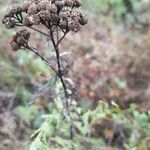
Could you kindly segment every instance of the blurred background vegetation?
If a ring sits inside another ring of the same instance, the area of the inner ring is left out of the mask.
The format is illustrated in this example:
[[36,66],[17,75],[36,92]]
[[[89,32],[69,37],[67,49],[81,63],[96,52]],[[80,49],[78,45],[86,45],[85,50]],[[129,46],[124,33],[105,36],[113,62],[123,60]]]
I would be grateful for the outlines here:
[[[93,112],[88,116],[93,118],[89,125],[92,129],[93,138],[87,139],[85,144],[81,142],[78,146],[83,144],[85,149],[93,150],[110,149],[145,150],[150,150],[150,110],[150,46],[150,0],[83,0],[83,8],[87,13],[89,19],[89,23],[83,30],[76,34],[68,36],[61,46],[64,51],[68,50],[72,52],[74,56],[72,68],[68,76],[73,80],[74,85],[75,97],[80,105],[80,108],[86,113],[93,110]],[[53,109],[57,109],[51,105],[54,98],[52,83],[45,87],[52,73],[47,66],[43,64],[41,60],[31,53],[24,51],[12,52],[8,44],[15,31],[11,30],[6,30],[2,24],[0,24],[0,150],[14,150],[27,149],[30,135],[34,130],[38,129],[43,121],[42,115],[51,113]],[[38,49],[40,53],[46,56],[50,51],[49,45],[45,42],[46,38],[33,32],[32,43]],[[0,18],[2,18],[4,12],[9,5],[15,1],[11,0],[0,0]],[[114,125],[118,125],[120,120],[119,126],[119,140],[115,139]],[[99,108],[99,100],[103,101],[104,108]],[[67,147],[65,141],[59,144],[62,145],[61,149]],[[78,142],[83,140],[83,137],[79,137]],[[84,130],[89,130],[88,126]],[[21,0],[16,1],[21,3]],[[67,150],[71,149],[68,146]],[[32,105],[29,104],[33,101]],[[82,129],[78,127],[80,131]]]

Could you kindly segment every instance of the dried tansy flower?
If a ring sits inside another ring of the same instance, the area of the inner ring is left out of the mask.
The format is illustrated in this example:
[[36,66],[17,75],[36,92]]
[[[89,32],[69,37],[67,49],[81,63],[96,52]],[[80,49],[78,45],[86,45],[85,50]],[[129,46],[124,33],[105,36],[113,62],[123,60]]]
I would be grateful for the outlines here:
[[33,25],[33,20],[31,15],[28,15],[24,17],[23,22],[24,25],[29,27]]
[[75,3],[71,0],[65,0],[65,6],[72,7],[74,4]]
[[48,1],[47,0],[44,0],[40,1],[37,5],[38,12],[39,11],[47,9],[46,8],[47,3],[48,5]]
[[69,30],[76,32],[78,32],[81,28],[81,27],[80,23],[76,20],[71,20],[68,22],[68,26]]
[[74,3],[74,7],[80,7],[81,5],[81,0],[72,0]]
[[15,26],[15,20],[13,18],[9,17],[5,18],[2,20],[3,25],[4,24],[6,25],[4,26],[8,29],[16,27]]
[[41,21],[40,17],[36,14],[31,16],[32,17],[32,21],[33,25],[37,25],[41,23]]
[[37,5],[34,3],[32,3],[30,7],[28,9],[27,13],[30,14],[36,14],[38,11]]
[[55,4],[58,8],[60,11],[64,6],[65,5],[64,1],[62,1],[56,0],[55,3]]
[[21,30],[14,35],[10,43],[11,47],[12,50],[15,51],[16,51],[23,47],[27,47],[26,46],[30,37],[30,33],[25,29]]
[[27,12],[28,9],[32,3],[32,1],[24,1],[24,2],[21,6],[23,12]]
[[42,20],[49,21],[51,20],[51,15],[49,11],[47,10],[41,10],[38,14],[38,15]]
[[47,3],[46,8],[48,10],[52,13],[57,13],[58,9],[56,6],[56,5],[49,3]]
[[59,24],[61,29],[67,29],[68,27],[67,21],[65,20],[61,20]]

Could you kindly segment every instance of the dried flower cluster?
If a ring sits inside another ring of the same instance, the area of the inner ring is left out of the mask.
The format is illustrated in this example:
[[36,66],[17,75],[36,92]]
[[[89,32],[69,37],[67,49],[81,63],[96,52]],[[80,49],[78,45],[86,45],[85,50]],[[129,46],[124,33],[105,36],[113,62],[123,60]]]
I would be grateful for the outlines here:
[[30,31],[29,33],[26,29],[22,29],[24,30],[21,30],[14,35],[10,43],[11,45],[11,47],[13,51],[17,51],[19,49],[27,46],[28,41],[30,37]]
[[21,5],[15,4],[8,9],[3,19],[3,23],[4,23],[7,29],[12,28],[21,23],[25,25],[30,27],[34,25],[44,24],[48,27],[55,25],[57,25],[63,30],[67,30],[77,32],[81,27],[81,26],[86,24],[87,20],[82,12],[79,8],[81,4],[80,0],[28,0],[30,1],[26,1]]

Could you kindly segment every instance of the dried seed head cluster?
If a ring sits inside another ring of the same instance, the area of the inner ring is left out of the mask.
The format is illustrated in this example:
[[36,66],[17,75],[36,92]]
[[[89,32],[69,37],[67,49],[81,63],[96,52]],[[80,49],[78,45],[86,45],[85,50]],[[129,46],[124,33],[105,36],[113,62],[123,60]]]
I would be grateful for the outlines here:
[[24,4],[21,5],[15,4],[13,5],[7,10],[2,22],[5,24],[6,28],[13,28],[17,25],[21,23],[26,26],[32,27],[30,26],[42,24],[47,26],[48,27],[55,25],[59,26],[62,30],[66,29],[65,30],[77,32],[81,27],[81,26],[86,24],[87,20],[85,16],[82,11],[79,10],[81,5],[81,1],[79,0],[29,0],[22,3]]
[[26,47],[27,44],[30,37],[30,33],[25,29],[21,30],[14,35],[10,43],[11,45],[12,50],[15,51],[16,51],[21,48]]

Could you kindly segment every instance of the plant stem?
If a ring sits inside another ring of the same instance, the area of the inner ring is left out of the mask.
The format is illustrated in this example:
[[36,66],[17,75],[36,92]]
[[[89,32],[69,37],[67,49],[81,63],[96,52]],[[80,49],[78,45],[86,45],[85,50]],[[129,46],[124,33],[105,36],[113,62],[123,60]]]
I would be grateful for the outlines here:
[[[58,75],[62,84],[64,91],[64,92],[66,99],[66,105],[68,108],[68,101],[69,95],[68,94],[66,85],[63,79],[63,77],[61,69],[60,59],[59,46],[60,43],[65,36],[64,36],[59,40],[56,42],[54,38],[53,32],[50,28],[50,33],[52,44],[53,44],[56,55],[58,70]],[[57,37],[58,35],[58,29],[57,31]]]

